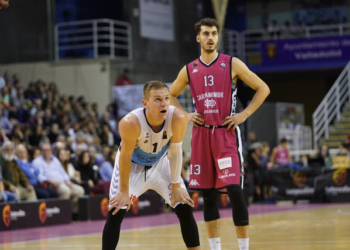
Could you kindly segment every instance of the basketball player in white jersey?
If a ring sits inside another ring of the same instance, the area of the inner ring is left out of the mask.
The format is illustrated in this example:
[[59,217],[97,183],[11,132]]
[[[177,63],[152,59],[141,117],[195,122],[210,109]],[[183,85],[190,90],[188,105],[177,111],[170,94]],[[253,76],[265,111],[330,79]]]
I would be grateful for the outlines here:
[[200,249],[198,230],[192,211],[193,203],[181,178],[182,160],[182,143],[187,125],[187,119],[183,112],[173,106],[170,106],[170,97],[168,88],[162,81],[150,81],[144,85],[142,103],[144,107],[132,111],[121,120],[119,124],[120,133],[122,140],[120,148],[117,154],[110,189],[109,211],[103,234],[103,250],[114,250],[118,244],[121,224],[125,214],[129,209],[132,202],[150,188],[160,194],[167,203],[174,207],[179,220],[184,241],[188,249]]

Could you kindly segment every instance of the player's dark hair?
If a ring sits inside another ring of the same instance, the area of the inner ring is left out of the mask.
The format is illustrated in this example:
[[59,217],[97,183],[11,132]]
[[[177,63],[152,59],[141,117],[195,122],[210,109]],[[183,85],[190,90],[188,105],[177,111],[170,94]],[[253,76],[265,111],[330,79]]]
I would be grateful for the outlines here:
[[287,142],[289,141],[285,138],[282,138],[280,142],[282,144]]
[[143,88],[143,99],[147,100],[149,96],[149,93],[151,89],[160,89],[165,88],[169,89],[167,85],[161,81],[155,80],[154,80],[146,83]]
[[211,18],[204,18],[197,22],[196,23],[194,27],[195,30],[197,34],[199,34],[201,30],[201,26],[206,26],[210,27],[214,26],[216,27],[218,32],[220,31],[220,26],[219,24],[215,19]]

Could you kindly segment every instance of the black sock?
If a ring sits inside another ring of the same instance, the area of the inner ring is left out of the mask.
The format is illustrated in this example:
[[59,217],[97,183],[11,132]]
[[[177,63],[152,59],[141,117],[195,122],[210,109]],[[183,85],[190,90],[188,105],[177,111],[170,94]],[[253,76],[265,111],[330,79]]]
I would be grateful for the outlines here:
[[112,210],[108,212],[108,216],[104,227],[102,241],[102,249],[105,250],[115,250],[118,243],[119,239],[121,224],[125,215],[126,211],[126,209],[121,209],[116,213],[118,214],[112,215],[112,214],[115,209],[114,207]]

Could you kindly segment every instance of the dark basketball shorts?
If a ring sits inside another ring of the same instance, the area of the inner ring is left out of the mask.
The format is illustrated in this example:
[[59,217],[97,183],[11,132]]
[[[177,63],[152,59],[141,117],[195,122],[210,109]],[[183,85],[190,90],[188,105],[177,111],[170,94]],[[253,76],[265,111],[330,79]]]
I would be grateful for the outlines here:
[[244,175],[243,164],[242,147],[240,131],[239,127],[236,127],[235,131],[224,128],[218,128],[210,129],[203,127],[194,127],[192,133],[191,151],[190,172],[190,180],[189,185],[190,189],[194,189],[198,190],[203,189],[215,189],[219,191],[225,191],[225,187],[233,184],[240,185],[243,189],[243,181]]

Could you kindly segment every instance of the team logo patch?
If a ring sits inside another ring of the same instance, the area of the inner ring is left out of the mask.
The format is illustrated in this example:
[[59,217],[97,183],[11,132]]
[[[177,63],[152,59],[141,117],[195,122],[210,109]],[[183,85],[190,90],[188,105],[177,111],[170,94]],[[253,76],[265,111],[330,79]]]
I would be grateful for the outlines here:
[[149,138],[149,132],[145,132],[145,138]]
[[195,67],[199,66],[198,65],[198,62],[196,62],[198,61],[194,62],[192,66]]
[[167,132],[165,131],[164,130],[162,139],[167,139]]
[[226,68],[226,64],[225,63],[221,63],[220,66],[223,70],[224,69]]
[[145,140],[144,143],[147,143],[148,141],[149,140]]
[[216,104],[215,100],[211,99],[212,100],[206,99],[204,103],[204,105],[208,108],[213,108]]

